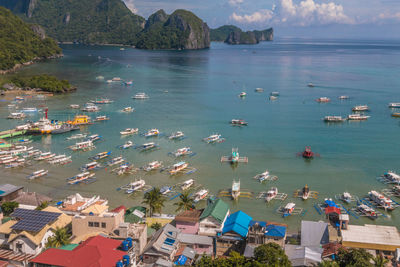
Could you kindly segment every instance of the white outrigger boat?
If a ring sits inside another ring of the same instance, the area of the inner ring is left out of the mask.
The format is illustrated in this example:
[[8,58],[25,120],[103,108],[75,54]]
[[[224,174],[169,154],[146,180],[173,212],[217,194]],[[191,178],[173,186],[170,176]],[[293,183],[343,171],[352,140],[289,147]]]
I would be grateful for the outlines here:
[[134,166],[132,164],[128,163],[124,163],[122,164],[116,168],[111,171],[115,173],[118,175],[129,174],[133,172],[134,170]]
[[48,160],[56,156],[56,154],[51,152],[44,152],[42,153],[38,156],[35,158],[34,159],[38,161],[44,160]]
[[99,98],[101,99],[92,100],[88,101],[91,103],[96,104],[110,104],[114,102],[114,101],[107,98]]
[[348,115],[347,119],[350,120],[356,120],[358,121],[363,120],[367,120],[367,119],[371,117],[369,116],[367,116],[363,114],[351,114],[349,115]]
[[325,116],[323,120],[326,122],[344,122],[346,119],[341,116]]
[[271,176],[269,171],[267,170],[260,174],[256,174],[258,175],[254,176],[254,179],[256,179],[260,182],[277,180],[277,177],[275,176]]
[[107,151],[109,152],[101,152],[92,157],[88,158],[94,160],[99,160],[109,157],[111,155],[111,151]]
[[349,193],[348,192],[344,192],[341,196],[341,200],[347,203],[352,203],[350,202],[354,201],[354,197]]
[[22,112],[12,112],[14,113],[10,113],[10,115],[6,118],[11,119],[24,119],[26,116],[26,114]]
[[233,119],[230,121],[230,125],[231,124],[234,126],[247,126],[248,124],[247,122],[242,119]]
[[91,103],[89,104],[88,102],[81,110],[81,111],[88,112],[96,112],[100,111],[100,108],[97,106]]
[[155,161],[151,162],[140,168],[143,170],[147,172],[159,169],[163,167],[163,163],[160,161]]
[[241,192],[240,191],[240,179],[239,181],[235,181],[235,179],[232,183],[231,194],[233,200],[237,200],[239,197]]
[[396,173],[393,171],[388,171],[386,172],[382,175],[382,179],[383,178],[389,182],[387,183],[393,183],[400,184],[400,175]]
[[377,192],[378,191],[371,190],[368,194],[369,199],[373,202],[380,208],[382,208],[386,210],[394,210],[396,206],[395,205],[391,199],[386,197],[382,194]]
[[146,94],[142,92],[143,93],[138,93],[133,96],[132,98],[135,99],[140,100],[149,99],[149,96]]
[[247,95],[247,93],[246,92],[242,92],[237,96],[244,98],[242,97],[246,97]]
[[221,162],[228,162],[232,164],[236,164],[240,162],[247,163],[248,163],[248,158],[246,157],[240,157],[238,150],[238,148],[232,148],[231,156],[222,156],[221,158]]
[[174,175],[186,169],[189,165],[189,164],[183,161],[177,163],[173,165],[172,165],[171,169],[169,171],[170,175]]
[[48,170],[47,170],[41,169],[43,170],[39,170],[34,172],[27,176],[27,179],[31,179],[30,180],[38,178],[44,176],[48,174]]
[[122,135],[129,135],[134,134],[138,132],[138,128],[127,128],[119,133]]
[[266,202],[270,202],[272,200],[276,197],[277,197],[278,193],[278,191],[277,187],[271,187],[271,189],[267,191],[267,193],[265,199]]
[[331,101],[331,99],[327,97],[319,97],[321,98],[317,98],[316,101],[320,103],[326,103]]
[[190,179],[185,181],[181,184],[180,188],[181,186],[181,190],[185,191],[186,190],[193,186],[195,181],[192,179]]
[[122,111],[122,112],[129,113],[134,111],[135,110],[131,107],[125,107]]
[[71,158],[73,157],[69,156],[65,156],[65,157],[57,159],[52,159],[47,163],[53,164],[57,164],[64,165],[72,162]]
[[352,108],[353,113],[354,112],[367,111],[369,111],[369,107],[366,105],[359,105]]
[[225,141],[225,138],[221,138],[223,137],[219,134],[215,134],[211,135],[205,138],[203,138],[203,141],[207,143],[220,143]]
[[160,133],[161,132],[157,129],[155,128],[150,130],[144,134],[144,137],[151,137],[158,136]]
[[340,96],[339,97],[340,100],[345,100],[349,99],[349,96],[345,95],[342,95]]
[[173,133],[168,137],[170,140],[175,140],[182,139],[185,137],[184,133],[182,131],[178,131]]
[[72,109],[79,109],[80,107],[80,105],[76,104],[71,104],[70,107]]
[[18,159],[5,165],[5,168],[16,168],[25,166],[28,162],[23,158],[22,159],[18,158]]
[[99,163],[95,161],[88,163],[84,165],[80,168],[81,171],[85,171],[94,170],[101,168],[101,167],[100,163]]
[[194,203],[196,203],[206,198],[209,193],[209,191],[205,189],[203,189],[197,192],[193,195]]
[[15,161],[19,159],[18,158],[17,156],[10,156],[6,157],[0,160],[0,163],[3,164],[7,164]]
[[123,163],[124,161],[125,163],[125,159],[121,156],[117,157],[116,157],[107,162],[108,167],[109,166],[112,166]]
[[291,202],[292,203],[288,203],[283,209],[283,217],[287,217],[291,215],[292,215],[292,214],[295,209],[296,204]]
[[80,134],[76,134],[66,138],[68,140],[82,139],[87,137],[87,134],[83,134],[79,133]]
[[95,177],[95,173],[88,172],[84,172],[72,177],[67,179],[67,183],[70,185],[77,184],[84,182],[87,183],[91,182],[95,180],[94,175]]
[[398,103],[389,103],[388,107],[391,108],[400,108],[400,102],[396,102]]
[[162,195],[166,195],[172,191],[172,187],[168,186],[164,186],[160,188],[160,192]]
[[27,107],[29,108],[23,108],[21,112],[26,113],[31,113],[38,112],[38,109],[36,108],[31,108]]
[[109,117],[108,117],[104,115],[100,116],[97,116],[94,121],[97,122],[105,121],[109,120]]
[[371,219],[377,219],[378,217],[378,213],[371,207],[364,204],[358,204],[356,210],[362,214],[362,215],[367,217]]
[[126,142],[122,145],[119,146],[120,149],[127,149],[133,146],[135,144],[131,141],[128,141]]
[[159,147],[159,145],[154,143],[155,142],[149,142],[151,143],[146,143],[136,147],[136,149],[139,149],[141,151],[148,151]]
[[174,156],[177,157],[189,155],[191,156],[195,154],[191,149],[190,147],[182,147],[184,148],[177,149],[177,150],[173,152],[169,152],[169,154]]
[[76,145],[69,146],[70,149],[74,151],[87,151],[92,149],[95,148],[95,147],[92,141],[88,140],[88,141],[81,142],[74,144]]
[[146,184],[144,180],[142,179],[140,179],[140,180],[132,182],[126,185],[119,188],[119,190],[125,190],[126,195],[127,194],[131,194],[143,188],[145,185]]
[[102,137],[100,135],[96,134],[92,135],[91,135],[87,137],[87,140],[93,142],[100,140]]

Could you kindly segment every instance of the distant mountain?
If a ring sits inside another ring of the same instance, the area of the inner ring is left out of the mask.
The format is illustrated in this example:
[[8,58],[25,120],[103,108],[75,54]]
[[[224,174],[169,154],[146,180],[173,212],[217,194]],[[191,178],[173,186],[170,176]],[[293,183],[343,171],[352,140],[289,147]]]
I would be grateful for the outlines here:
[[61,50],[53,39],[46,37],[44,30],[39,25],[30,25],[26,23],[6,8],[0,7],[0,69],[2,74],[5,70],[13,69],[16,65],[28,62],[36,59],[49,58],[62,53]]
[[27,21],[27,22],[39,24],[45,29],[48,35],[60,42],[96,43],[103,44],[122,44],[133,45],[135,42],[135,37],[144,27],[145,23],[145,19],[132,13],[121,0],[12,0],[0,0],[0,5],[7,7]]
[[147,21],[144,29],[137,37],[136,47],[142,49],[199,49],[208,48],[210,44],[209,27],[203,21],[190,11],[182,10],[175,10],[171,15],[167,15],[164,10],[160,10],[150,16]]
[[223,41],[229,44],[256,44],[262,41],[273,41],[273,29],[271,28],[261,31],[256,31],[258,30],[244,32],[239,28],[235,26],[231,25],[225,25],[215,29],[211,29],[210,34],[211,41]]

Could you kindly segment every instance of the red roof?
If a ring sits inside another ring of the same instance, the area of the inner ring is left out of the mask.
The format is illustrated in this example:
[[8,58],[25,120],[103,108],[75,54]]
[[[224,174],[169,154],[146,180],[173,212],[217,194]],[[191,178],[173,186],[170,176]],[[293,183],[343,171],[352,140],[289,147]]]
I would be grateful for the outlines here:
[[330,207],[325,208],[325,214],[330,214],[332,213],[341,214],[341,213],[340,209],[332,206]]
[[7,267],[8,266],[8,262],[6,261],[4,261],[0,260],[0,267]]
[[72,251],[58,249],[52,248],[48,249],[33,259],[31,262],[64,267],[84,266],[89,267],[107,267],[116,265],[117,261],[122,260],[122,257],[128,253],[116,249],[121,245],[122,241],[112,239],[100,236],[96,236],[90,238],[83,242]]
[[120,206],[112,210],[111,212],[118,213],[122,210],[124,210],[124,214],[126,212],[127,208],[123,205]]

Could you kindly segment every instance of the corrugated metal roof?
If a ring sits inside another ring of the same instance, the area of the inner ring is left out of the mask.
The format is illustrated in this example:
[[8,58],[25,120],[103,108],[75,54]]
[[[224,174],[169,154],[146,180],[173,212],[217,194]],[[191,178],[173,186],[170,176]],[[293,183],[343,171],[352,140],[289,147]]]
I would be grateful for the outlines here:
[[181,233],[178,236],[178,240],[183,243],[190,244],[210,245],[212,245],[212,241],[213,241],[211,237],[198,235]]
[[301,244],[302,246],[317,247],[321,246],[321,245],[329,243],[329,238],[328,223],[323,222],[303,221],[301,223]]
[[200,221],[201,220],[210,216],[211,216],[215,219],[220,223],[223,223],[224,218],[225,220],[226,215],[229,211],[229,207],[225,202],[220,199],[215,200],[217,201],[209,202],[207,206],[203,212],[200,217]]
[[286,245],[285,248],[285,253],[288,257],[292,264],[292,266],[312,266],[312,264],[318,263],[322,261],[321,256],[322,252],[322,248],[311,248],[302,246],[292,245]]
[[243,237],[247,237],[250,222],[253,218],[241,211],[237,211],[229,216],[226,221],[223,228],[222,233],[222,234],[233,231]]
[[22,186],[17,186],[9,184],[2,184],[4,185],[0,185],[0,196],[4,196],[16,191],[23,188]]

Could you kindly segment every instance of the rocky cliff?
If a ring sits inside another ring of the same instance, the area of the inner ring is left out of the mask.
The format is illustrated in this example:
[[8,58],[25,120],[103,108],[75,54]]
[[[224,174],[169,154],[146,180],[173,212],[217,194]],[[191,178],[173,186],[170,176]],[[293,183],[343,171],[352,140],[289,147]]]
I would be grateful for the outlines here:
[[262,41],[273,41],[273,29],[271,28],[265,30],[259,31],[257,30],[244,32],[239,28],[235,26],[231,25],[225,25],[215,29],[211,29],[211,41],[223,41],[228,44],[256,44]]

